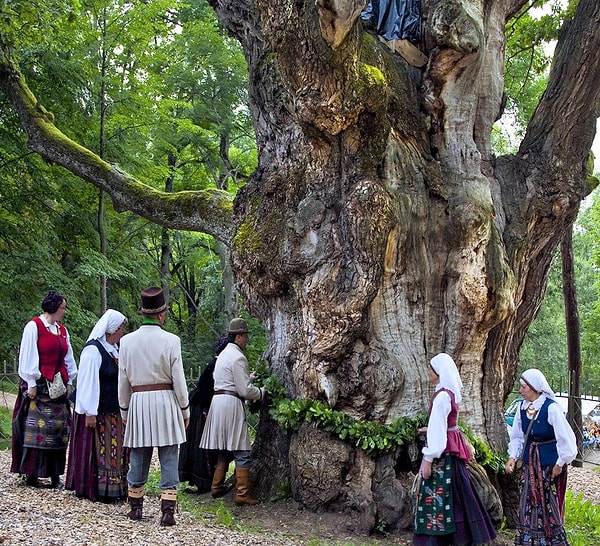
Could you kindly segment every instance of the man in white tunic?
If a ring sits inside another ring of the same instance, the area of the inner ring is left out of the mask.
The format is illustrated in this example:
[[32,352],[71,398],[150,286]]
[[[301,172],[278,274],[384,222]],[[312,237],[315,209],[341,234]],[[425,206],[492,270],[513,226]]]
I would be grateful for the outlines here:
[[185,432],[189,419],[189,406],[187,388],[183,367],[179,337],[162,329],[167,313],[167,305],[161,287],[149,287],[142,292],[139,313],[144,316],[142,326],[136,331],[126,335],[121,339],[119,369],[119,403],[122,417],[126,424],[124,445],[130,448],[130,469],[127,475],[128,487],[128,501],[132,510],[127,514],[130,519],[137,520],[142,519],[143,497],[154,447],[158,447],[158,454],[161,467],[161,526],[175,525],[174,513],[177,499],[179,445],[185,442]]
[[[253,498],[249,493],[250,452],[251,446],[245,411],[244,400],[263,400],[265,387],[259,388],[252,384],[252,377],[249,372],[247,360],[243,352],[249,341],[247,322],[239,317],[231,321],[228,330],[228,344],[217,358],[213,375],[214,381],[214,392],[200,444],[200,449],[206,449],[232,452],[234,456],[237,493],[233,501],[239,504],[257,504],[258,500]],[[211,493],[214,498],[222,496],[228,491],[224,481],[229,463],[220,454],[213,478]]]

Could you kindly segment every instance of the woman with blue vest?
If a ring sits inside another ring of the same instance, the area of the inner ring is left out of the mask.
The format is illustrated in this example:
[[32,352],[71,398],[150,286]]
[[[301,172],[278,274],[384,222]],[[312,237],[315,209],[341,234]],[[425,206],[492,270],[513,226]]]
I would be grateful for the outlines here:
[[519,392],[524,399],[516,413],[511,431],[508,450],[509,456],[505,469],[509,474],[515,471],[515,461],[521,458],[523,463],[520,478],[521,491],[515,545],[528,544],[550,544],[554,546],[569,545],[564,527],[564,499],[567,477],[567,465],[573,461],[577,454],[576,439],[559,404],[555,400],[554,393],[542,372],[536,369],[529,369],[521,375]]
[[128,320],[122,313],[109,308],[94,326],[82,351],[80,357],[76,399],[65,488],[75,491],[76,496],[106,502],[127,498],[128,451],[123,447],[125,426],[121,417],[118,401],[118,374],[119,342],[125,333]]

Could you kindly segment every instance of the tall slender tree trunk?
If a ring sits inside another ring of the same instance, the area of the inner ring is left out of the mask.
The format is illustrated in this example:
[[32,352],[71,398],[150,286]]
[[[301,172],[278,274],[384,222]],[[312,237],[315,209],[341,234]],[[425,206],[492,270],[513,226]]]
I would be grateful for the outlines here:
[[568,230],[561,243],[562,274],[563,280],[563,291],[565,306],[565,314],[567,338],[569,385],[568,419],[576,437],[579,453],[579,459],[581,459],[583,439],[580,380],[582,367],[580,341],[580,328],[577,297],[572,238],[572,230]]
[[[105,138],[107,107],[106,87],[107,67],[106,35],[107,31],[107,14],[105,8],[104,16],[100,22],[103,39],[101,46],[101,66],[100,73],[101,83],[99,100],[100,122],[99,145],[99,154],[100,158],[105,159]],[[100,189],[98,199],[97,228],[99,238],[100,254],[107,259],[107,237],[105,229],[105,215],[104,192]],[[104,274],[100,274],[99,279],[100,309],[100,315],[104,313],[108,308],[107,285],[107,276]]]

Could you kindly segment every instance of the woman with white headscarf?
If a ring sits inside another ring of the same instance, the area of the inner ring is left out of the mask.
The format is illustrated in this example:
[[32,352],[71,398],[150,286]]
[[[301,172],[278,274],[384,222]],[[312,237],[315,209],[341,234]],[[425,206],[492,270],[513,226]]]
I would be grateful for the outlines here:
[[423,458],[420,470],[421,480],[415,516],[413,543],[418,546],[485,544],[495,539],[496,532],[490,517],[478,494],[472,485],[470,475],[466,465],[472,455],[466,440],[458,427],[458,417],[459,405],[462,399],[462,382],[454,360],[447,353],[440,353],[431,359],[428,371],[430,381],[436,385],[435,393],[430,403],[428,425],[418,432],[426,434],[427,442],[422,451]]
[[564,499],[567,477],[567,465],[574,460],[577,454],[577,446],[575,436],[560,406],[556,403],[554,393],[542,372],[536,369],[530,369],[521,374],[519,391],[523,399],[516,414],[511,431],[508,449],[509,457],[505,469],[508,474],[514,472],[516,460],[520,458],[523,464],[520,476],[521,491],[518,516],[519,521],[515,538],[515,544],[550,544],[554,546],[569,545],[564,528]]
[[120,413],[118,401],[118,348],[120,339],[124,334],[128,320],[122,313],[109,308],[103,315],[94,327],[81,354],[75,406],[73,433],[71,439],[66,485],[67,490],[75,490],[76,496],[106,502],[127,497],[127,483],[128,459],[126,450],[123,446],[124,426]]

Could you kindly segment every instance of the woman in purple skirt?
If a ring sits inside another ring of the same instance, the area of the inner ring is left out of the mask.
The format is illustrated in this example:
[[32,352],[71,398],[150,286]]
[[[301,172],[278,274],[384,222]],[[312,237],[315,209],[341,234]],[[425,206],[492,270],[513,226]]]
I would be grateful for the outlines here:
[[93,329],[81,353],[76,398],[73,431],[71,438],[66,485],[66,489],[74,490],[77,496],[105,502],[126,498],[128,462],[127,451],[123,446],[124,426],[120,413],[117,391],[118,379],[118,344],[125,331],[128,320],[122,313],[109,309],[103,315]]
[[421,482],[416,510],[413,543],[418,546],[458,545],[485,544],[495,539],[496,532],[489,515],[473,486],[466,466],[471,456],[468,444],[457,426],[462,384],[457,368],[452,358],[447,353],[440,353],[431,359],[428,372],[430,380],[437,386],[429,408],[428,426],[418,431],[427,435],[427,442],[423,450],[423,458],[420,470]]

